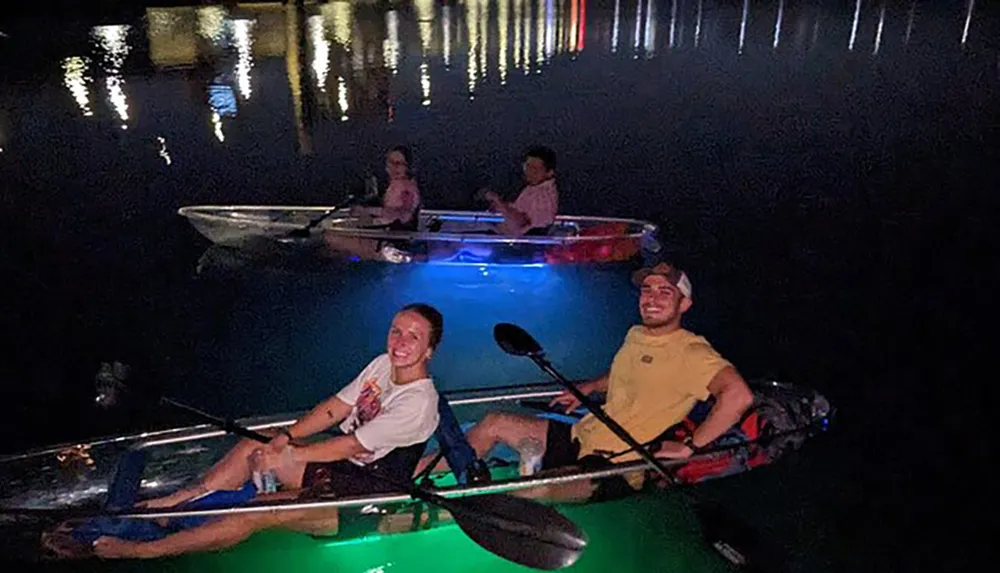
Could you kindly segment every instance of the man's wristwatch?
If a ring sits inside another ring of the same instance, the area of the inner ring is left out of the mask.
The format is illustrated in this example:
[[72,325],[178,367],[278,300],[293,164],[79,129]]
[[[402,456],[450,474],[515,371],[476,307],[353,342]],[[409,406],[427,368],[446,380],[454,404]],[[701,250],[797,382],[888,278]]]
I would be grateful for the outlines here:
[[690,449],[693,453],[697,453],[698,447],[694,445],[693,439],[693,435],[687,435],[681,442]]

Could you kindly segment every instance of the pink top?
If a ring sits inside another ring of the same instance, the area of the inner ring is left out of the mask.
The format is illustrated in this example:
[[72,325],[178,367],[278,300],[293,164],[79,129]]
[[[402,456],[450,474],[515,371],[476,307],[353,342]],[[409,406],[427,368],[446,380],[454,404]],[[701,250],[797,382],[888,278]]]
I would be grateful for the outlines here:
[[525,187],[513,203],[513,208],[525,214],[529,218],[530,224],[522,231],[527,231],[534,228],[544,228],[554,223],[558,207],[558,192],[556,186],[555,179],[551,178],[537,185]]
[[410,179],[392,179],[389,183],[383,197],[382,206],[386,208],[399,209],[404,209],[413,214],[420,204],[421,199],[419,190],[414,180]]

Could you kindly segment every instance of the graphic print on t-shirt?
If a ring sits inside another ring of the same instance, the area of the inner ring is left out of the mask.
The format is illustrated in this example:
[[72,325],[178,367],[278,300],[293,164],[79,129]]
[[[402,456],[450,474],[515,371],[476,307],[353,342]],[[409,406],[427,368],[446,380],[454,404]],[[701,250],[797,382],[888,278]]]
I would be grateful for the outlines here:
[[381,403],[380,398],[382,394],[382,390],[375,378],[370,378],[364,385],[360,393],[356,404],[358,409],[358,418],[362,425],[377,416],[381,409]]
[[356,402],[356,414],[349,429],[346,433],[352,433],[369,421],[373,419],[380,413],[382,404],[380,399],[383,392],[377,381],[374,377],[367,380],[363,385]]

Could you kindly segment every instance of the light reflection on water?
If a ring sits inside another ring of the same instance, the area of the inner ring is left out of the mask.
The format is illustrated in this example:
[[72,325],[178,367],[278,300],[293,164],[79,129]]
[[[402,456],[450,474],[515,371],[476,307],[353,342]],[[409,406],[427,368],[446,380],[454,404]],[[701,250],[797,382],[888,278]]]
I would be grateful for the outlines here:
[[[157,7],[146,9],[145,34],[134,32],[131,24],[94,26],[91,53],[67,54],[62,60],[63,84],[81,117],[93,117],[92,83],[103,79],[106,105],[125,130],[131,120],[126,71],[150,66],[160,72],[210,65],[215,76],[212,86],[232,88],[246,105],[253,98],[257,61],[284,57],[291,45],[301,43],[312,86],[296,71],[288,70],[289,78],[303,86],[293,86],[294,98],[326,100],[326,92],[337,92],[337,120],[346,120],[355,107],[372,111],[380,106],[399,107],[386,101],[386,92],[396,92],[396,104],[407,101],[413,85],[421,106],[449,105],[454,95],[449,84],[430,81],[439,66],[449,69],[454,53],[464,54],[468,97],[494,81],[506,87],[510,71],[539,74],[557,58],[574,59],[584,51],[617,54],[621,43],[630,42],[632,58],[662,58],[679,49],[741,54],[771,50],[789,56],[811,52],[819,45],[844,57],[861,48],[874,56],[915,43],[983,49],[989,33],[976,21],[987,16],[969,0],[957,18],[953,42],[943,42],[939,20],[928,37],[920,35],[927,16],[912,3],[904,9],[888,8],[885,2],[870,6],[858,0],[840,13],[813,4],[759,3],[681,2],[677,0],[617,0],[606,6],[583,0],[470,0],[456,7],[418,0],[412,12],[389,9],[380,15],[370,7],[343,0],[305,8],[307,26],[295,25],[299,8],[279,9],[268,3],[240,6],[237,11],[221,6]],[[230,117],[209,102],[210,127],[219,141],[225,141],[222,118]],[[381,68],[390,74],[383,78],[371,72]],[[794,34],[793,42],[782,42],[785,34]]]

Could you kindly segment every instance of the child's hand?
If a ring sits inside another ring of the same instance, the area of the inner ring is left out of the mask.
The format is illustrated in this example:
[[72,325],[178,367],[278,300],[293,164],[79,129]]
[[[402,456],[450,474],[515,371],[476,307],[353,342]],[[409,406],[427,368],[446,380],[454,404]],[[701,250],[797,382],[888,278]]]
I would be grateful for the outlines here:
[[485,189],[480,192],[483,199],[489,204],[491,208],[495,208],[501,201],[499,195],[487,189]]

